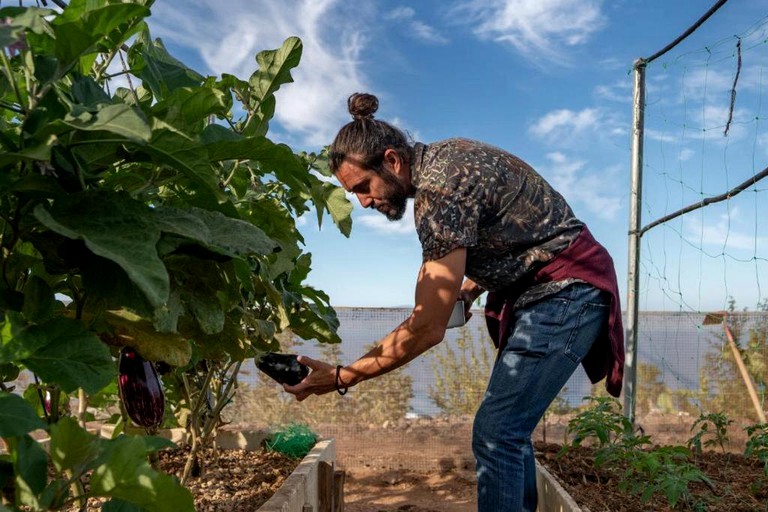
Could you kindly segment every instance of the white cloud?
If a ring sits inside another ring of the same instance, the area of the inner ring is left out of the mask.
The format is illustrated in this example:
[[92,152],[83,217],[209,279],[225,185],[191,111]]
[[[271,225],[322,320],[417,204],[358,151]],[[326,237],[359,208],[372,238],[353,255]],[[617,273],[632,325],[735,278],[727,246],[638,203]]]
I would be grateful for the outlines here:
[[542,60],[566,64],[567,60],[563,47],[571,47],[583,44],[596,32],[604,26],[605,18],[601,10],[603,0],[462,0],[457,3],[451,11],[455,18],[473,25],[475,34],[482,39],[489,39],[510,45],[523,57],[543,66]]
[[672,143],[679,140],[679,135],[670,133],[671,132],[663,131],[649,128],[644,130],[644,136],[649,140],[667,143]]
[[428,43],[441,44],[445,44],[449,42],[448,38],[439,33],[434,27],[416,19],[416,12],[412,7],[402,7],[396,8],[385,15],[385,19],[405,24],[404,25],[408,34]]
[[608,85],[600,85],[595,88],[595,94],[598,98],[617,102],[630,103],[633,101],[633,85],[627,81],[623,81]]
[[153,35],[193,49],[213,74],[230,73],[246,80],[256,68],[255,55],[262,50],[279,48],[286,37],[299,36],[304,44],[300,66],[292,71],[294,83],[284,85],[276,94],[277,100],[276,119],[291,136],[300,138],[301,143],[315,148],[330,143],[338,128],[348,121],[346,98],[350,93],[368,89],[366,76],[360,70],[360,55],[366,44],[364,28],[371,13],[367,2],[356,2],[354,10],[345,9],[341,0],[289,0],[278,2],[267,0],[227,0],[226,6],[215,0],[202,0],[186,5],[181,10],[174,3],[158,2],[154,5],[150,25]]
[[415,235],[415,228],[413,208],[413,201],[409,200],[405,213],[402,219],[398,221],[390,221],[382,213],[363,213],[354,221],[368,229],[381,233],[393,235]]
[[619,166],[605,170],[600,174],[583,172],[586,162],[568,157],[560,152],[554,152],[546,155],[550,163],[541,169],[542,173],[557,191],[558,190],[575,209],[584,209],[601,218],[609,220],[615,219],[621,207],[621,198],[614,194],[616,190],[615,181],[607,178],[611,176],[618,176],[621,171]]
[[768,156],[768,133],[765,133],[758,135],[756,143],[757,147],[762,149],[764,154]]
[[[758,236],[754,231],[750,232],[744,231],[744,222],[740,220],[740,211],[736,208],[731,208],[730,212],[723,213],[713,222],[702,221],[702,218],[688,217],[682,219],[685,231],[685,238],[694,245],[702,244],[712,248],[716,251],[722,251],[727,254],[731,251],[744,251],[756,254],[761,253],[768,244],[768,239],[764,236]],[[740,226],[743,231],[738,231]]]
[[566,133],[580,133],[594,128],[597,124],[599,120],[599,114],[598,109],[588,108],[578,112],[568,109],[561,109],[550,112],[546,114],[532,125],[529,130],[534,135],[543,138],[559,137]]
[[684,148],[680,150],[679,156],[679,160],[682,161],[687,161],[691,159],[696,153],[692,150],[688,148]]

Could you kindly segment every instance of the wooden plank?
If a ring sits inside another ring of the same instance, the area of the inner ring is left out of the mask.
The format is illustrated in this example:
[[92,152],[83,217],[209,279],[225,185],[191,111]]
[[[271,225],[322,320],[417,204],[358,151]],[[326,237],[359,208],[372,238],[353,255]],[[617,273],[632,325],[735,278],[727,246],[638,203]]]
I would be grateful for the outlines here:
[[334,505],[333,512],[344,512],[344,485],[346,473],[342,470],[336,470],[333,475]]
[[302,512],[313,512],[313,506],[310,504],[307,503],[302,506]]
[[334,477],[334,468],[332,464],[321,460],[318,464],[318,512],[333,512],[333,501],[334,495],[333,491]]

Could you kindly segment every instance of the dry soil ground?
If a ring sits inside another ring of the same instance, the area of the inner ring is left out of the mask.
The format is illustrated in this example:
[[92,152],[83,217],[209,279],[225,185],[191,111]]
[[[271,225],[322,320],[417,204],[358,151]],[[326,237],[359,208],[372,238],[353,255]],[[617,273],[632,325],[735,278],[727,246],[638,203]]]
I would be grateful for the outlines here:
[[[323,436],[336,438],[337,445],[337,466],[346,472],[344,511],[349,512],[468,512],[476,510],[474,462],[470,451],[470,421],[419,420],[378,427],[330,427],[318,429]],[[275,454],[233,452],[219,457],[219,464],[210,463],[202,478],[191,480],[190,485],[200,512],[252,510],[268,498],[294,468],[297,462]],[[538,460],[544,462],[580,504],[590,503],[591,512],[669,511],[662,500],[648,503],[617,493],[617,477],[595,471],[589,451],[578,451],[565,458],[556,458],[555,453],[564,437],[564,424],[547,426],[546,435],[540,426],[535,435]],[[709,494],[706,499],[696,499],[707,506],[696,510],[739,512],[768,511],[768,479],[761,464],[744,460],[738,453],[710,454],[699,461],[711,480],[711,485],[695,485],[695,489]],[[690,421],[667,418],[663,421],[645,421],[646,432],[659,444],[682,444],[689,434]],[[164,456],[164,470],[178,473],[183,466],[183,458]],[[737,453],[740,440],[733,440],[733,451]]]

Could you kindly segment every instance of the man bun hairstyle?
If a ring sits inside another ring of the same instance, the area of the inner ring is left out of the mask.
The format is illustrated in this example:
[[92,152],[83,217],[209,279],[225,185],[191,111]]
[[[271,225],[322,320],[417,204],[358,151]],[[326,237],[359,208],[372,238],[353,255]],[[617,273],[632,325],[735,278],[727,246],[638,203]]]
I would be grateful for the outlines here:
[[373,120],[375,112],[378,110],[379,103],[376,96],[366,93],[354,93],[349,97],[347,102],[349,112],[352,116],[353,120],[362,120],[364,119]]
[[347,99],[347,106],[353,120],[342,127],[339,131],[329,149],[329,163],[331,171],[335,174],[347,156],[354,157],[362,167],[380,174],[383,170],[384,152],[388,149],[395,149],[406,164],[412,161],[413,149],[404,133],[397,128],[384,121],[374,119],[374,114],[378,111],[379,103],[377,96],[366,93],[354,93]]

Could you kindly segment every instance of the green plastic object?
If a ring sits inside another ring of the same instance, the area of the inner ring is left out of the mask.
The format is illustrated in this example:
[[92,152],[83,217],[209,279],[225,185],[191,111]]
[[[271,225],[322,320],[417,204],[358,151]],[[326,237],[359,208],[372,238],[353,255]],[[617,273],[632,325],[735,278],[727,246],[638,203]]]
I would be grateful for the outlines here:
[[305,457],[318,441],[318,437],[307,425],[301,424],[290,424],[285,427],[274,432],[271,436],[265,443],[267,450],[277,452],[292,458],[301,458]]

